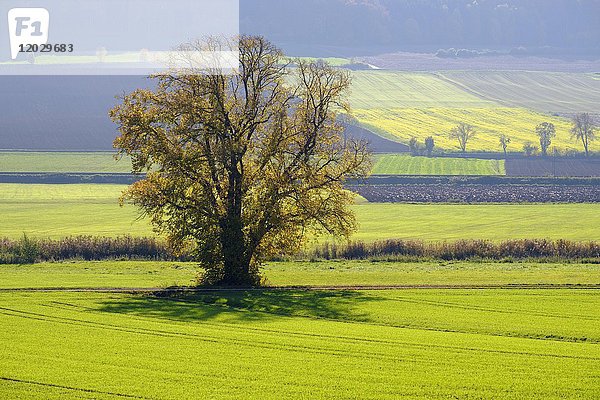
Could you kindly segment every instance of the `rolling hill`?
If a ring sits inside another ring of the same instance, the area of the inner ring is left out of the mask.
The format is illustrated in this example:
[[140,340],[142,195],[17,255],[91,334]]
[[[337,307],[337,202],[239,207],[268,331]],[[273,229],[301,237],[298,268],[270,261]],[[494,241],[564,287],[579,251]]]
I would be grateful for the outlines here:
[[507,106],[527,108],[541,112],[565,114],[584,112],[600,114],[600,80],[595,74],[582,74],[516,71],[506,72],[476,71],[450,71],[437,74],[447,81],[455,84],[460,88],[483,99],[496,102]]
[[[526,73],[447,72],[431,73],[371,70],[353,72],[353,86],[349,99],[360,128],[349,129],[349,135],[368,138],[373,144],[375,152],[401,152],[406,150],[406,143],[414,136],[421,141],[428,136],[434,136],[438,149],[456,150],[456,144],[448,138],[448,131],[461,121],[477,126],[479,134],[469,147],[470,151],[500,151],[497,136],[503,133],[514,138],[509,150],[521,152],[524,142],[538,142],[533,130],[537,124],[546,121],[553,122],[557,126],[558,136],[554,143],[560,150],[580,150],[580,145],[569,138],[569,121],[546,112],[549,111],[564,114],[581,111],[593,111],[600,102],[600,80],[589,74]],[[59,150],[110,150],[112,142],[117,133],[116,127],[108,117],[108,110],[118,102],[116,96],[139,87],[149,87],[152,83],[143,77],[11,77],[0,77],[0,103],[3,113],[0,123],[0,149]],[[402,144],[381,140],[363,128],[371,130],[380,136]],[[593,147],[596,151],[600,146],[597,141]]]

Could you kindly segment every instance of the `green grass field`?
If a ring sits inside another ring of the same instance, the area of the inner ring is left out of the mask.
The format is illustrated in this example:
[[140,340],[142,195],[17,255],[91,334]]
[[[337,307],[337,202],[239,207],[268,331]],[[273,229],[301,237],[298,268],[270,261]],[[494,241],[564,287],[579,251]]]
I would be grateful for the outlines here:
[[456,84],[458,88],[462,88],[480,98],[511,106],[527,108],[541,112],[572,113],[584,112],[599,113],[598,104],[600,104],[600,81],[593,74],[589,74],[513,71],[508,72],[484,71],[446,71],[438,74],[443,78]]
[[296,291],[212,292],[165,298],[139,294],[0,291],[0,341],[11,345],[0,347],[0,397],[7,398],[71,399],[80,398],[109,399],[126,397],[161,399],[186,398],[240,399],[320,398],[327,399],[396,398],[593,399],[600,395],[597,367],[600,360],[600,298],[594,290],[555,289],[545,290],[504,289],[500,290],[423,289],[376,291]]
[[[361,203],[353,206],[359,225],[359,230],[352,238],[357,240],[372,241],[390,238],[420,239],[430,241],[465,239],[488,239],[497,241],[520,238],[538,238],[584,240],[600,240],[600,226],[596,223],[600,204],[510,204],[506,205],[394,204]],[[117,199],[125,187],[118,185],[38,185],[0,184],[0,237],[18,238],[24,233],[37,237],[59,238],[71,235],[121,236],[125,235],[144,236],[153,235],[151,228],[147,222],[139,218],[138,210],[132,206],[119,207]]]
[[413,157],[405,155],[389,154],[385,155],[377,156],[373,170],[373,174],[387,175],[506,175],[505,164],[504,160],[469,159],[461,158],[443,158]]
[[[0,172],[20,173],[25,172],[54,173],[131,173],[131,161],[124,159],[118,161],[114,160],[114,153],[107,153],[79,152],[75,153],[61,152],[0,152]],[[432,159],[420,157],[410,158],[403,155],[386,155],[377,157],[373,174],[426,175],[504,175],[504,161],[459,159],[458,158]]]
[[508,239],[539,238],[581,240],[600,240],[600,231],[596,222],[600,211],[600,204],[512,204],[500,205],[488,204],[484,205],[422,204],[368,204],[354,206],[359,224],[359,231],[354,238],[366,241],[374,241],[389,238],[408,238],[432,241],[467,239],[487,239],[497,241]]
[[105,152],[0,152],[0,172],[32,172],[81,173],[126,173],[131,172],[131,163],[128,159],[114,160],[115,153]]
[[75,234],[85,234],[105,236],[120,236],[128,234],[139,236],[152,235],[152,230],[146,221],[140,220],[138,210],[131,206],[119,207],[118,198],[126,186],[118,185],[42,185],[0,184],[0,237],[20,237],[24,232],[39,237],[59,238]]

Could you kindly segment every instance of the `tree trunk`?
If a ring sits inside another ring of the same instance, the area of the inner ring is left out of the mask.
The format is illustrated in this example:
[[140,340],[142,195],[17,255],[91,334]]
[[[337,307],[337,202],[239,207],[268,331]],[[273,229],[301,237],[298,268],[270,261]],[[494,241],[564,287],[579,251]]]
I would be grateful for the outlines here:
[[219,283],[230,286],[247,286],[253,284],[253,277],[250,272],[250,261],[247,256],[242,224],[241,219],[235,216],[230,216],[221,225],[221,243],[223,255],[224,268],[222,281]]
[[227,213],[225,217],[221,222],[221,243],[224,266],[224,273],[221,284],[232,286],[250,286],[254,284],[255,277],[251,274],[250,267],[251,257],[249,256],[243,229],[244,229],[242,217],[242,175],[239,171],[236,160],[232,158],[231,162],[232,166],[230,170],[227,204]]

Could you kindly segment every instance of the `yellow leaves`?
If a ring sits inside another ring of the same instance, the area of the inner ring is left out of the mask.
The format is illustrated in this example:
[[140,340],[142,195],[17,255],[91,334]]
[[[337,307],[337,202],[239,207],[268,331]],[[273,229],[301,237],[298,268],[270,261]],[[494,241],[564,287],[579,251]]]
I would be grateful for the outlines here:
[[[111,114],[120,127],[121,135],[114,143],[123,153],[132,155],[134,168],[156,165],[145,179],[133,185],[124,197],[131,200],[149,214],[153,223],[178,244],[192,239],[197,245],[199,259],[208,263],[237,263],[236,257],[259,260],[266,254],[276,251],[287,253],[298,249],[307,231],[325,231],[329,234],[347,236],[357,227],[349,207],[355,197],[343,189],[343,181],[349,177],[366,174],[370,169],[369,154],[365,146],[342,140],[334,109],[346,108],[345,99],[350,81],[349,73],[320,63],[299,62],[295,86],[286,76],[288,72],[276,62],[281,58],[280,51],[262,38],[244,37],[240,42],[240,74],[230,76],[208,75],[160,76],[156,92],[138,91],[124,98]],[[231,247],[232,239],[237,247],[234,258],[222,248]]]

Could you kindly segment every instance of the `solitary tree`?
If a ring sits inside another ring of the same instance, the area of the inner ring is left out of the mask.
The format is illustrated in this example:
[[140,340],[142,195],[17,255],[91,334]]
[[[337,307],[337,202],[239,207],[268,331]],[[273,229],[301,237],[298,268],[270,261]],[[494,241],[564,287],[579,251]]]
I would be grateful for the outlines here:
[[416,156],[420,155],[420,151],[421,151],[419,144],[416,138],[414,137],[412,137],[409,142],[409,148],[411,155]]
[[540,145],[543,157],[547,155],[547,151],[550,146],[552,142],[552,139],[556,137],[556,132],[554,124],[545,122],[536,127],[536,133],[539,138]]
[[425,139],[425,149],[428,157],[431,157],[435,146],[435,142],[433,137],[430,136]]
[[596,127],[593,119],[590,114],[586,113],[576,115],[573,119],[573,125],[571,131],[572,138],[576,140],[580,140],[583,144],[586,156],[589,156],[589,149],[590,143],[596,139],[595,131]]
[[457,139],[459,143],[459,146],[462,152],[465,154],[469,140],[476,136],[476,132],[474,127],[468,124],[460,123],[459,125],[452,129],[449,135],[451,139]]
[[243,37],[239,39],[240,69],[234,76],[218,72],[190,71],[153,76],[158,86],[153,90],[137,90],[123,97],[122,102],[111,111],[111,117],[118,124],[120,133],[113,143],[120,153],[132,157],[134,173],[147,172],[145,178],[134,184],[124,193],[122,201],[130,200],[149,216],[157,232],[166,234],[174,248],[187,249],[206,271],[205,277],[212,283],[227,285],[256,285],[260,280],[259,267],[266,257],[291,253],[298,250],[309,234],[327,233],[345,238],[355,230],[355,219],[349,207],[355,197],[342,186],[348,178],[358,178],[367,175],[371,167],[370,155],[365,142],[342,139],[341,128],[336,121],[336,110],[347,109],[344,99],[350,85],[349,73],[318,62],[297,61],[295,69],[281,64],[283,53],[262,37]]
[[507,156],[507,150],[508,146],[511,142],[511,138],[504,134],[502,134],[499,138],[500,145],[501,145],[504,153],[505,159]]

